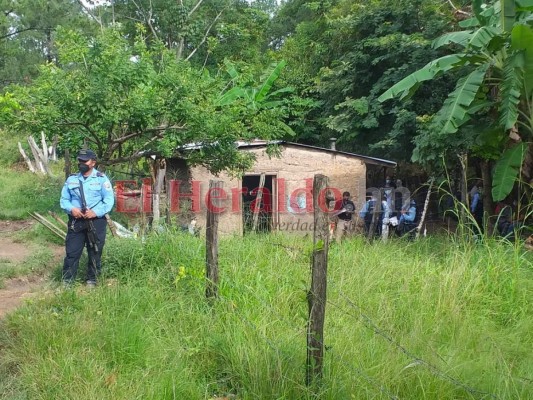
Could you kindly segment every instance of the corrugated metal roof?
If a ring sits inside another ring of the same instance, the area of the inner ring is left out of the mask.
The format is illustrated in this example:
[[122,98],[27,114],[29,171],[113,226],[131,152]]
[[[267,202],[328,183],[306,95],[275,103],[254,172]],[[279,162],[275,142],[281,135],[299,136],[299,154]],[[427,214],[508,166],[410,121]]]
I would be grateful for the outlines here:
[[[235,145],[239,148],[254,148],[265,147],[269,145],[284,145],[297,147],[334,154],[339,154],[344,156],[357,158],[362,160],[366,163],[392,167],[396,167],[397,163],[393,161],[347,152],[314,146],[281,140],[269,141],[256,139],[250,142],[242,141],[237,141]],[[202,148],[204,144],[197,142],[195,143],[191,143],[180,147],[179,150],[196,150]]]
[[292,142],[284,141],[273,141],[257,140],[252,142],[247,142],[241,141],[237,142],[237,147],[240,148],[261,147],[265,147],[270,144],[287,145],[304,148],[317,151],[321,151],[333,154],[338,154],[356,158],[363,160],[367,163],[388,166],[392,167],[396,167],[397,163],[393,161],[362,155],[354,153],[347,152],[325,148],[309,145]]

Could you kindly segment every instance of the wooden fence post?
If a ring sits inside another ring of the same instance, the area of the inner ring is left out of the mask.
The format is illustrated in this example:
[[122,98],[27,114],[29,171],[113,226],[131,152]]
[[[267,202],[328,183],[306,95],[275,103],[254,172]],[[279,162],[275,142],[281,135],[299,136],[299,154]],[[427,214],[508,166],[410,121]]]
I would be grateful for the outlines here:
[[324,344],[324,336],[323,332],[324,328],[327,281],[327,265],[329,241],[329,217],[326,205],[326,189],[328,186],[328,177],[318,174],[314,176],[313,191],[314,223],[313,253],[312,256],[312,271],[311,288],[308,294],[309,317],[307,331],[307,351],[306,374],[306,384],[309,386],[316,382],[319,382],[322,376]]
[[[207,280],[206,287],[206,297],[209,299],[215,299],[218,295],[218,284],[219,280],[218,267],[218,229],[219,213],[216,209],[219,205],[212,202],[219,196],[219,191],[223,186],[223,182],[221,181],[210,180],[209,189],[207,197],[207,212],[206,235],[206,276]],[[214,191],[218,192],[214,195],[213,195]]]
[[24,151],[20,142],[18,142],[18,145],[19,151],[23,157],[30,171],[30,172],[35,173],[36,171],[32,163],[30,158],[26,155],[25,151]]

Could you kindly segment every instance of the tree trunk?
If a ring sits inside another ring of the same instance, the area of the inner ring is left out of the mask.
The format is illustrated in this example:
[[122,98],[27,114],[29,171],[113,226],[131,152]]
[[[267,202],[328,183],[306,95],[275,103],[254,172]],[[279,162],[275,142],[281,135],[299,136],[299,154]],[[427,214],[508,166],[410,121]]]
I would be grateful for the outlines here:
[[493,232],[493,228],[494,223],[493,218],[494,204],[492,200],[492,184],[491,165],[489,160],[481,160],[480,167],[481,165],[481,172],[483,183],[483,194],[482,192],[483,200],[484,220],[487,221],[488,234]]
[[159,225],[160,219],[160,201],[161,191],[164,186],[164,181],[166,173],[166,163],[165,159],[158,159],[153,162],[152,166],[153,170],[153,182],[152,203],[153,217],[152,228],[156,230]]
[[64,154],[65,162],[65,169],[64,167],[65,175],[65,179],[72,174],[71,173],[71,161],[69,151],[70,150],[66,149]]
[[430,195],[431,197],[431,192],[434,180],[434,178],[431,178],[430,180],[423,211],[419,224],[417,228],[416,236],[414,236],[418,239],[423,226],[429,205]]
[[465,224],[466,211],[469,210],[468,185],[467,179],[468,157],[467,153],[463,153],[458,155],[460,163],[461,169],[461,179],[460,183],[461,197],[461,202],[465,207],[461,206],[459,212],[459,221]]

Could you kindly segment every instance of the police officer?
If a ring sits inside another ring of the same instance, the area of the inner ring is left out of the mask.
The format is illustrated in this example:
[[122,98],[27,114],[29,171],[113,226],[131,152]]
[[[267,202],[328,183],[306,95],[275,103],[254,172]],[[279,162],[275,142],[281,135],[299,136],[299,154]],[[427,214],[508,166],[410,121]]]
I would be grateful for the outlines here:
[[407,233],[414,233],[414,229],[417,227],[415,221],[417,216],[417,212],[416,201],[413,199],[411,199],[408,206],[403,207],[401,213],[397,230],[397,235],[401,236]]
[[[106,231],[106,220],[105,215],[110,212],[114,204],[114,196],[110,180],[95,168],[97,155],[91,150],[84,149],[79,152],[77,157],[78,161],[79,173],[71,175],[67,178],[61,193],[60,206],[68,215],[68,230],[66,238],[66,254],[63,267],[63,282],[70,285],[76,277],[79,261],[85,245],[88,249],[87,286],[94,287],[101,270],[101,255],[105,243]],[[91,227],[95,228],[91,233]]]
[[[373,194],[370,199],[366,201],[364,205],[359,214],[364,221],[365,225],[365,235],[368,235],[370,230],[372,220],[375,208],[377,204],[377,197]],[[388,223],[388,219],[390,215],[390,210],[386,200],[384,195],[381,204],[381,211],[377,216],[378,220],[376,224],[374,235],[379,236],[382,234],[383,223]]]

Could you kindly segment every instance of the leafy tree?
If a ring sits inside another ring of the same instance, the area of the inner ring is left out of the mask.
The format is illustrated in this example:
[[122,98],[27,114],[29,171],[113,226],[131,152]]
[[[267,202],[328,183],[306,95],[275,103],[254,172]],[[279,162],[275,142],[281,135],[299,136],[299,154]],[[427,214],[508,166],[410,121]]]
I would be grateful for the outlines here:
[[[431,80],[443,74],[456,71],[460,76],[455,87],[431,122],[428,130],[419,140],[414,159],[423,161],[436,157],[449,143],[459,143],[463,151],[476,153],[484,158],[497,158],[508,143],[507,137],[527,141],[533,139],[533,30],[531,26],[533,3],[529,0],[504,0],[484,4],[480,1],[473,1],[474,17],[460,23],[464,30],[446,34],[435,40],[432,47],[452,46],[460,51],[437,58],[394,85],[379,97],[383,101],[396,97],[407,100],[418,88],[422,82]],[[493,200],[501,200],[509,194],[510,186],[501,181],[502,177],[516,176],[518,169],[512,167],[517,162],[507,163],[510,172],[497,174],[493,183]],[[525,152],[517,152],[511,149],[511,154],[524,156]],[[504,160],[510,159],[505,155]]]
[[45,62],[55,62],[56,58],[55,39],[55,32],[58,26],[82,29],[90,33],[93,27],[77,0],[0,0],[0,85],[4,86],[13,82],[28,82],[38,74],[39,65]]
[[376,98],[393,82],[419,67],[439,53],[430,46],[432,38],[444,31],[453,19],[451,14],[442,12],[442,3],[434,0],[368,1],[338,0],[326,2],[295,0],[289,2],[280,10],[280,14],[295,24],[294,32],[290,32],[279,41],[284,43],[281,52],[290,64],[288,82],[298,88],[299,92],[315,100],[314,107],[307,115],[307,124],[298,131],[300,140],[326,145],[330,137],[334,136],[338,138],[339,147],[345,150],[368,153],[400,160],[409,160],[413,149],[411,142],[417,131],[416,115],[433,114],[448,91],[449,81],[444,78],[430,87],[423,88],[409,103],[381,105]]
[[174,51],[177,57],[187,59],[199,66],[206,66],[214,69],[226,58],[245,61],[252,64],[264,65],[265,61],[263,51],[266,46],[265,32],[269,21],[269,17],[275,8],[275,1],[261,0],[250,2],[243,0],[140,0],[135,1],[123,0],[115,0],[110,4],[91,9],[90,13],[104,25],[111,23],[120,23],[128,37],[133,38],[140,23],[146,31],[145,39],[148,45],[161,42],[170,50]]
[[168,156],[178,147],[192,142],[203,144],[202,148],[191,155],[191,162],[206,164],[214,173],[229,167],[244,168],[250,160],[235,149],[234,140],[259,137],[270,139],[285,134],[283,120],[287,111],[283,108],[277,109],[226,106],[219,101],[228,84],[225,80],[193,67],[160,44],[148,48],[142,33],[131,47],[118,30],[108,29],[92,39],[71,31],[59,31],[57,40],[59,65],[48,64],[42,67],[40,75],[32,85],[11,87],[12,97],[18,102],[13,128],[30,133],[44,131],[49,136],[59,135],[61,146],[75,151],[86,141],[97,151],[103,165],[132,161],[153,152]]

